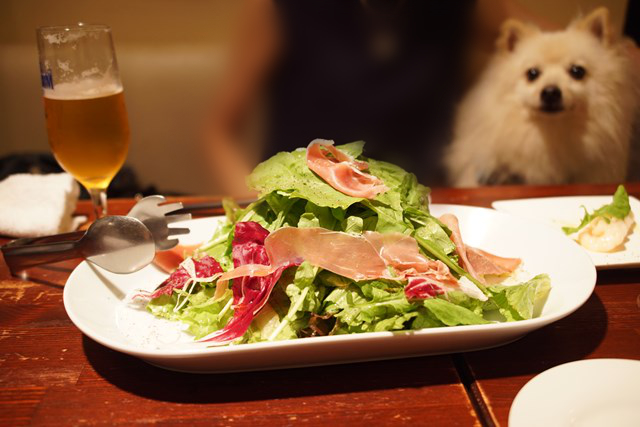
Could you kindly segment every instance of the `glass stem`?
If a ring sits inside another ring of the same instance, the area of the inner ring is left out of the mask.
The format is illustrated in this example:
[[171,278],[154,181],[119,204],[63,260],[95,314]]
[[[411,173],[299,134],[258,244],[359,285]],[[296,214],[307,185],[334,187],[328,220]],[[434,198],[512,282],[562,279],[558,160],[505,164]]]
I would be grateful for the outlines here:
[[96,220],[102,218],[107,215],[107,195],[105,189],[88,189],[91,199],[94,210]]

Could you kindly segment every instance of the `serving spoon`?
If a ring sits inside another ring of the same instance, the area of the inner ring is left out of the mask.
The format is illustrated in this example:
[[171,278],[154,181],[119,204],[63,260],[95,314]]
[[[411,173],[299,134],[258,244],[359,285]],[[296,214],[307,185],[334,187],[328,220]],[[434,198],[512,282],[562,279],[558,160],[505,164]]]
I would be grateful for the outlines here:
[[123,274],[132,273],[141,269],[152,262],[156,251],[156,245],[153,234],[142,221],[136,218],[125,216],[108,216],[95,221],[79,240],[49,243],[32,244],[33,239],[18,239],[2,247],[2,252],[6,262],[12,272],[17,272],[33,266],[61,261],[76,258],[82,258],[111,272]]

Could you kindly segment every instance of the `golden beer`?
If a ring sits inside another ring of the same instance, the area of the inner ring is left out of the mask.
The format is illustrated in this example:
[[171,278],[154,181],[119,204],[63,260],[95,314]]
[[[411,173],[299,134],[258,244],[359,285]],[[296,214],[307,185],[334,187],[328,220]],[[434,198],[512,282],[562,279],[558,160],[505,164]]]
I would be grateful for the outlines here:
[[130,135],[123,91],[119,88],[109,93],[100,93],[92,97],[78,96],[63,96],[45,90],[44,103],[49,142],[56,159],[62,167],[79,181],[89,190],[96,189],[105,190],[124,162],[128,151]]

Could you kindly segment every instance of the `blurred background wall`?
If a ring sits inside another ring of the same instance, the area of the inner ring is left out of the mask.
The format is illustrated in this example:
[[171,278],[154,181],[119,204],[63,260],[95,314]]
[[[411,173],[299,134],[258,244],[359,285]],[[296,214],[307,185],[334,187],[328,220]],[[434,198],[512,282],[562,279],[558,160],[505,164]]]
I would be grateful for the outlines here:
[[[193,193],[216,193],[216,185],[207,179],[195,147],[198,124],[203,120],[207,103],[215,96],[225,58],[225,50],[242,0],[56,0],[0,0],[0,157],[10,153],[48,151],[48,146],[41,99],[35,28],[42,25],[58,25],[79,22],[109,24],[113,29],[117,54],[124,87],[132,133],[132,143],[127,162],[135,171],[144,186],[154,185],[162,192]],[[628,0],[518,0],[532,11],[559,25],[564,25],[580,12],[587,12],[599,5],[605,5],[610,9],[615,26],[621,29]]]

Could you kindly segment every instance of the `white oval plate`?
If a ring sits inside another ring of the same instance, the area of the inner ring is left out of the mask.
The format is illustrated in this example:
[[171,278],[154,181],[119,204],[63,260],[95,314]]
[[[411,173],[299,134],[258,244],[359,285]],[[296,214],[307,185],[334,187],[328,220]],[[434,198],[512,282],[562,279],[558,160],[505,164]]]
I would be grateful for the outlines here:
[[[489,209],[454,205],[431,205],[432,213],[437,216],[447,212],[455,214],[459,218],[462,234],[466,242],[499,255],[523,258],[525,270],[532,274],[547,273],[551,276],[552,289],[540,317],[518,322],[438,328],[403,332],[381,332],[309,338],[285,341],[208,348],[193,342],[193,338],[184,332],[180,323],[157,319],[143,309],[127,303],[125,296],[137,289],[152,290],[167,276],[152,265],[130,275],[112,274],[83,261],[71,274],[64,289],[64,306],[71,320],[86,335],[109,348],[141,358],[150,363],[169,369],[193,372],[223,372],[317,365],[467,351],[497,346],[511,342],[536,329],[569,315],[584,303],[592,293],[596,279],[595,268],[586,253],[556,230]],[[190,236],[180,240],[186,245],[208,240],[221,218],[205,218],[182,223],[192,228]]]
[[567,426],[610,426],[625,427],[638,426],[640,422],[640,361],[624,359],[591,359],[572,362],[557,366],[541,373],[528,382],[517,395],[510,410],[509,423],[510,427]]
[[[495,209],[527,219],[546,223],[560,230],[564,226],[575,226],[579,224],[584,212],[582,205],[591,211],[611,202],[613,196],[568,196],[566,197],[552,197],[495,201],[492,205]],[[583,248],[589,255],[597,268],[601,269],[622,268],[633,268],[640,267],[640,228],[637,223],[635,224],[622,249],[607,253],[589,251]],[[637,222],[640,221],[640,200],[630,195],[629,200],[631,209],[635,216]]]

